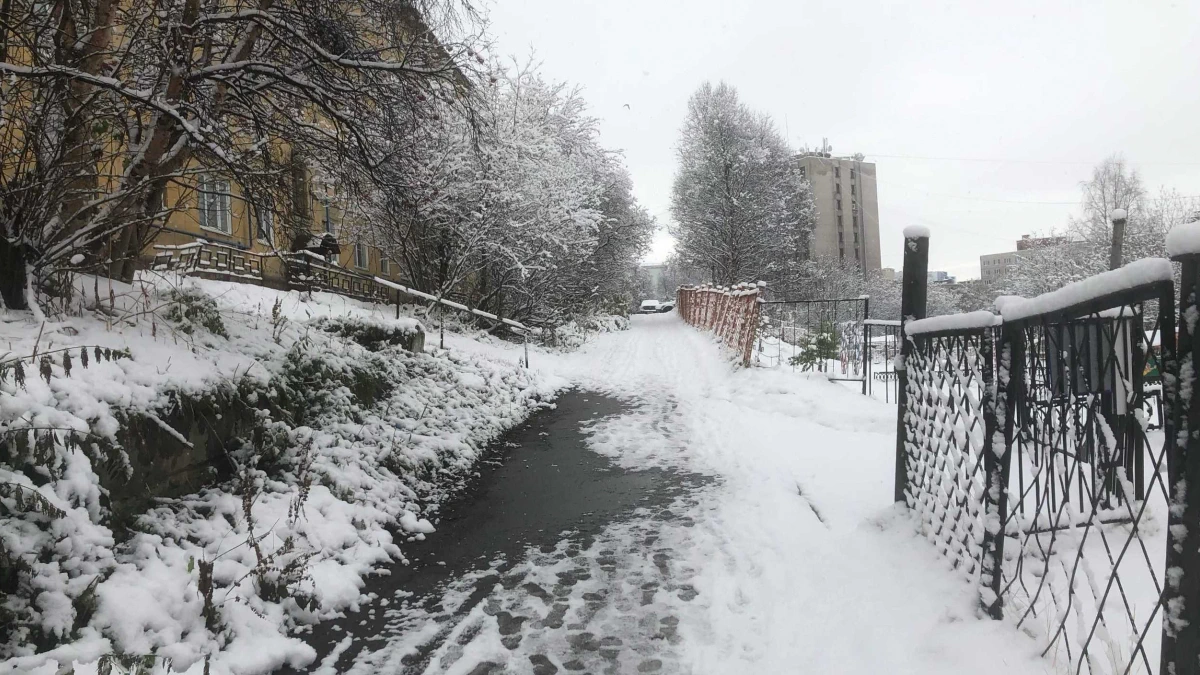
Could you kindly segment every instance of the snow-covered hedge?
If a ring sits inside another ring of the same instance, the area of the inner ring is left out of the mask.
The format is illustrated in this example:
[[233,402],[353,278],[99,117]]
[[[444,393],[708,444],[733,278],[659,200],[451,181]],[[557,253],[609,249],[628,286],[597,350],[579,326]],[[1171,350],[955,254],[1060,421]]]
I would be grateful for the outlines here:
[[579,348],[585,344],[591,336],[598,334],[628,330],[631,322],[627,316],[613,315],[594,315],[573,319],[562,325],[552,328],[543,328],[540,333],[540,343],[549,348],[564,351],[572,351]]
[[[314,656],[308,645],[288,636],[288,630],[356,605],[363,575],[388,560],[403,560],[403,540],[428,535],[439,503],[465,478],[487,443],[549,398],[554,388],[511,362],[462,353],[413,353],[387,339],[421,330],[411,318],[391,319],[364,303],[213,282],[184,281],[178,290],[124,288],[84,296],[85,314],[39,325],[13,314],[0,324],[0,340],[18,356],[32,353],[35,342],[51,362],[35,359],[18,382],[11,364],[0,386],[0,608],[0,671],[26,672],[50,661],[91,661],[107,653],[168,659],[177,670],[210,656],[213,672],[263,673],[284,663],[304,664]],[[197,429],[170,427],[171,420],[206,418],[218,429],[225,414],[247,421],[248,433],[222,440],[210,486],[190,494],[153,494],[154,506],[125,523],[113,522],[112,504],[126,492],[148,489],[122,481],[150,459],[124,454],[121,442],[133,421],[157,429],[171,442],[153,461],[168,462],[200,449]],[[85,346],[109,356],[83,366],[79,358]],[[225,336],[212,329],[211,308],[218,308]]]

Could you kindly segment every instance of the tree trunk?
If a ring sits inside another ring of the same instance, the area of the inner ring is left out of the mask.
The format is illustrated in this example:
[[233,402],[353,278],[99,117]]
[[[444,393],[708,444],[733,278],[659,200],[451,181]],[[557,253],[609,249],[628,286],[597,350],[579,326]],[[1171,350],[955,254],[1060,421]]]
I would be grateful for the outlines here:
[[27,309],[27,302],[25,294],[25,289],[27,281],[26,272],[26,263],[22,248],[9,242],[6,238],[0,237],[0,296],[3,300],[4,306],[10,309]]

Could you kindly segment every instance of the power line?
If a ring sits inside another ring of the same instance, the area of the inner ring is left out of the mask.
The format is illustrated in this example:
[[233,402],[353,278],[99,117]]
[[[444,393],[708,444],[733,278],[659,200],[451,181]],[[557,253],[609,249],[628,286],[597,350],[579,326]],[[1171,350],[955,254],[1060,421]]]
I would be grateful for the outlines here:
[[1067,201],[1047,201],[1013,200],[944,193],[933,192],[920,188],[901,184],[890,181],[881,181],[876,177],[870,176],[876,183],[910,190],[921,193],[927,196],[935,196],[956,199],[994,203],[1028,204],[1033,205],[1079,205],[1081,200]]
[[[950,157],[941,157],[868,153],[862,154],[872,157],[894,159],[903,159],[923,161],[956,161],[963,162],[1029,164],[1050,165],[1085,165],[1089,166],[1097,164],[1097,160],[1085,161],[1017,159],[988,158]],[[1200,166],[1200,162],[1181,162],[1177,161],[1157,162],[1138,161],[1138,165],[1191,166]]]

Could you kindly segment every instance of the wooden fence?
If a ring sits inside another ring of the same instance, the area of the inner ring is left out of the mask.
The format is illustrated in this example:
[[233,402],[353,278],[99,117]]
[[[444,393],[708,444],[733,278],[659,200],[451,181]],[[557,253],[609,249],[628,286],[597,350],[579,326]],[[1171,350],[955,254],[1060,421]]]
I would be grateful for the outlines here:
[[695,287],[680,287],[677,293],[676,311],[689,325],[711,332],[736,354],[745,368],[750,366],[753,346],[759,323],[761,296],[764,284],[741,284],[731,287],[718,287],[710,285]]

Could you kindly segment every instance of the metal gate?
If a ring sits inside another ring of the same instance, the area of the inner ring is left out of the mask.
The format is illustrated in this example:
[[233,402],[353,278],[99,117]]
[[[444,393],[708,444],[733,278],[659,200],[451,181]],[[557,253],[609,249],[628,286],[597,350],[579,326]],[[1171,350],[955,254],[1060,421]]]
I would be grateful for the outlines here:
[[[1184,433],[1177,434],[1176,382],[1181,378],[1186,404],[1197,379],[1189,357],[1181,370],[1175,358],[1175,300],[1170,263],[1148,259],[1038,298],[999,303],[997,318],[985,313],[911,321],[904,326],[897,446],[897,497],[914,511],[920,532],[979,590],[980,606],[989,616],[1011,620],[1041,643],[1042,653],[1065,673],[1200,673],[1197,633],[1200,622],[1200,554],[1188,531],[1200,529],[1200,493],[1188,490],[1188,476],[1200,477],[1200,456],[1190,457],[1180,442],[1197,443]],[[1160,430],[1150,423],[1153,397],[1161,398]],[[1182,321],[1178,336],[1193,351],[1188,321]],[[1185,317],[1197,296],[1185,293]],[[907,249],[916,252],[927,249],[927,240]]]

